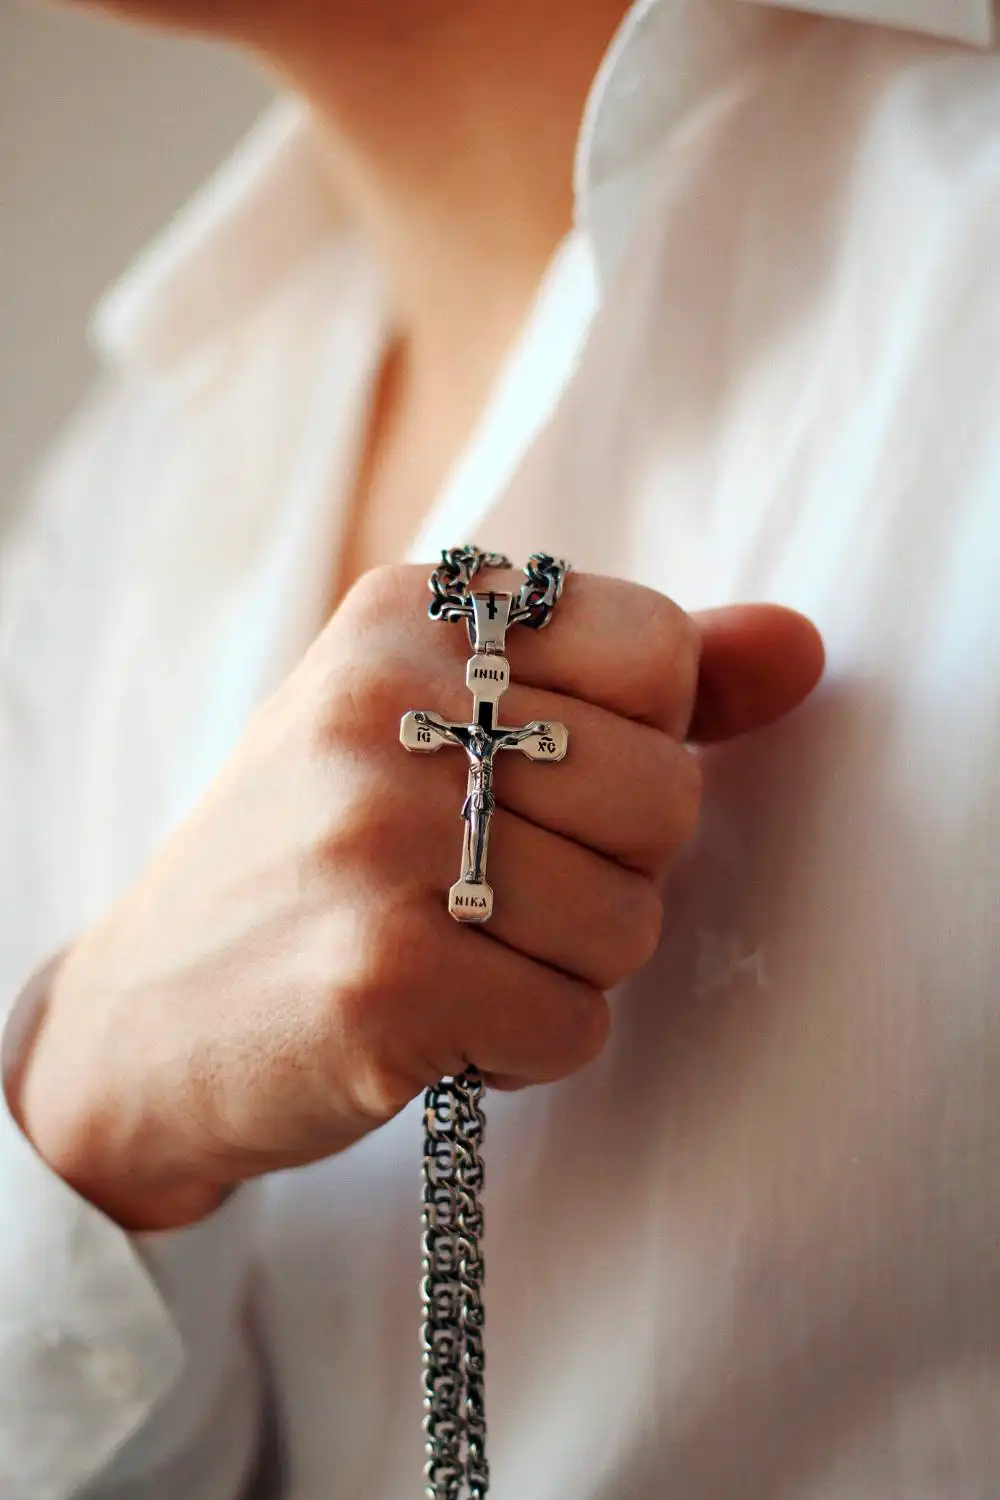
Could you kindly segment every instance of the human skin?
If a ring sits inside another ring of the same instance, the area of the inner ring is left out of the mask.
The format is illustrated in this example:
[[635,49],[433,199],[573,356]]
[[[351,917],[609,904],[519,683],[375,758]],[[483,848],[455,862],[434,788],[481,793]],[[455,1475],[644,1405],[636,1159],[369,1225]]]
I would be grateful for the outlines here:
[[457,924],[446,912],[446,892],[456,877],[464,758],[408,756],[397,741],[401,713],[423,705],[456,719],[467,711],[465,632],[426,619],[424,569],[401,565],[364,574],[280,689],[256,712],[235,752],[205,796],[124,897],[73,945],[54,977],[46,1010],[20,1071],[10,1105],[37,1149],[70,1184],[129,1230],[175,1227],[201,1219],[239,1181],[334,1154],[385,1122],[439,1077],[476,1064],[494,1087],[518,1087],[564,1078],[596,1058],[609,1035],[607,991],[648,962],[660,934],[660,880],[696,828],[702,786],[695,745],[745,733],[790,711],[812,690],[824,666],[821,639],[806,618],[780,606],[738,606],[689,616],[662,594],[618,580],[571,574],[550,629],[512,632],[507,646],[514,681],[503,702],[506,720],[561,720],[570,730],[570,753],[559,766],[542,767],[511,754],[498,771],[489,871],[497,902],[488,927]]
[[313,135],[341,213],[360,229],[382,266],[389,295],[392,344],[369,435],[368,456],[338,562],[337,599],[364,569],[399,560],[478,422],[504,359],[521,328],[548,262],[573,221],[573,158],[583,107],[598,65],[626,8],[626,0],[352,0],[119,0],[115,14],[212,35],[237,49],[312,107]]

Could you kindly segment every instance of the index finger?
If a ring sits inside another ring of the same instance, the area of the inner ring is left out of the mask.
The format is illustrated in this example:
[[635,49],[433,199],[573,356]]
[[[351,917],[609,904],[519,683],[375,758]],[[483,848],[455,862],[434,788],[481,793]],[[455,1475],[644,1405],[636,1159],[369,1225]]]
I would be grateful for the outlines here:
[[[702,634],[694,620],[669,598],[644,586],[598,575],[570,572],[548,627],[538,630],[514,627],[507,633],[506,652],[517,684],[542,688],[590,702],[625,717],[658,728],[677,740],[684,740],[694,712]],[[413,617],[414,640],[432,649],[442,647],[455,662],[467,660],[470,645],[464,626]],[[401,589],[415,603],[426,598],[426,573],[420,566],[407,565],[399,570]],[[519,573],[498,570],[483,574],[476,588],[517,591],[524,579]]]

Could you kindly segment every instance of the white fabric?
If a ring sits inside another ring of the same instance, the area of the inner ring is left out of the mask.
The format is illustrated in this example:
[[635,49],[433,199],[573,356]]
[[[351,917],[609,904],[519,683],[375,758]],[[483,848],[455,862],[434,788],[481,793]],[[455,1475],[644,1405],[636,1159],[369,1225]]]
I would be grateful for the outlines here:
[[[653,963],[614,997],[615,1033],[603,1059],[566,1084],[490,1100],[487,1338],[495,1500],[890,1500],[985,1500],[1000,1476],[1000,590],[1000,298],[1000,56],[905,32],[717,0],[656,0],[633,11],[598,78],[580,139],[578,230],[561,249],[481,428],[410,553],[420,559],[466,536],[521,557],[538,545],[663,590],[688,609],[740,600],[784,601],[815,619],[828,647],[827,677],[806,705],[773,728],[707,751],[703,826],[669,881],[664,939]],[[126,886],[227,756],[255,703],[278,682],[318,628],[385,321],[379,278],[311,165],[307,124],[294,108],[271,123],[102,313],[101,336],[116,370],[54,457],[23,527],[4,552],[0,815],[0,984],[12,998],[27,974]],[[342,1157],[241,1191],[208,1223],[177,1234],[128,1237],[79,1199],[34,1156],[8,1116],[0,1125],[0,1500],[237,1500],[251,1467],[262,1380],[240,1308],[253,1308],[286,1451],[281,1500],[407,1500],[418,1491],[421,1455],[415,1292],[417,1108]],[[983,41],[958,2],[932,15],[917,1],[898,21]]]

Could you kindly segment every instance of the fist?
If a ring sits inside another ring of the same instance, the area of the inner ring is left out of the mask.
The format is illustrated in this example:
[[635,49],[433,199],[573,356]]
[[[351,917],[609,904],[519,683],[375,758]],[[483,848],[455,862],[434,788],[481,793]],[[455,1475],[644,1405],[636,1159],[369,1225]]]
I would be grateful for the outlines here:
[[[497,756],[488,865],[496,902],[488,926],[457,923],[446,909],[461,857],[467,757],[452,746],[433,756],[407,755],[399,742],[400,717],[409,709],[431,709],[443,722],[468,718],[466,630],[427,620],[424,569],[409,566],[378,570],[362,578],[279,691],[260,708],[215,784],[133,887],[65,956],[12,1104],[34,1145],[75,1188],[129,1229],[173,1227],[202,1217],[235,1182],[337,1152],[386,1121],[437,1079],[475,1064],[493,1086],[514,1087],[562,1078],[598,1056],[609,1030],[605,993],[648,961],[659,939],[661,877],[695,830],[702,788],[695,742],[741,732],[785,713],[810,691],[822,668],[822,646],[810,623],[787,609],[743,606],[694,618],[652,590],[605,578],[571,574],[551,626],[541,633],[512,627],[506,641],[513,682],[503,699],[503,723],[560,722],[569,730],[569,753],[558,766],[536,765],[515,751]],[[514,587],[501,573],[490,584]]]

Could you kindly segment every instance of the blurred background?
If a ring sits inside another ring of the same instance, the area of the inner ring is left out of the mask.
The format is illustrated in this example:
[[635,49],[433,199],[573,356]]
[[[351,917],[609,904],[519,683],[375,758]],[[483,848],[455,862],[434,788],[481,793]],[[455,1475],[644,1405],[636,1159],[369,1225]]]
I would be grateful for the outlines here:
[[0,527],[8,522],[43,451],[96,369],[85,336],[88,315],[93,303],[237,140],[268,101],[265,86],[250,68],[229,54],[204,44],[156,35],[75,10],[59,9],[31,0],[0,0]]

